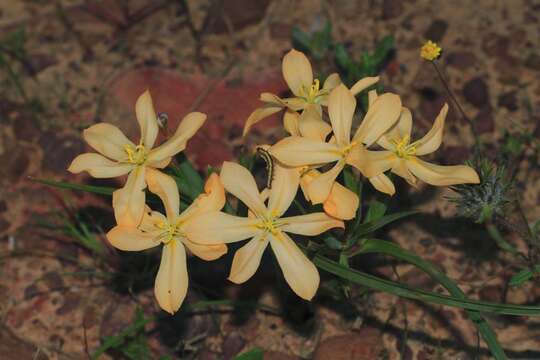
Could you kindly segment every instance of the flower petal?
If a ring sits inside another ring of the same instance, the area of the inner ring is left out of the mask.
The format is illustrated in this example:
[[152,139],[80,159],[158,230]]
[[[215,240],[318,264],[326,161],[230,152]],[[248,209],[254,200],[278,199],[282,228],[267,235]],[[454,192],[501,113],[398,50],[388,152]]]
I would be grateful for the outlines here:
[[375,101],[378,97],[377,91],[375,90],[370,90],[368,93],[368,105],[371,106],[372,106]]
[[188,248],[191,253],[200,258],[204,260],[209,261],[215,260],[226,254],[228,250],[226,244],[218,244],[210,245],[194,243],[188,240],[184,240],[183,243]]
[[250,172],[244,167],[236,163],[225,161],[222,166],[220,177],[225,189],[243,202],[249,209],[258,214],[266,212],[266,207],[260,198],[260,195],[255,180]]
[[395,149],[395,145],[392,142],[392,140],[396,140],[401,141],[406,135],[410,139],[412,128],[412,114],[408,108],[402,107],[399,119],[398,120],[395,125],[378,139],[377,142],[380,146],[387,150],[392,151]]
[[188,221],[190,217],[213,211],[218,211],[222,209],[226,201],[224,188],[220,178],[216,173],[212,173],[207,180],[204,187],[204,193],[200,194],[184,212],[183,211],[178,220],[183,222]]
[[354,218],[359,205],[359,196],[354,192],[343,186],[336,181],[333,185],[328,197],[323,204],[323,208],[326,214],[338,219],[349,220]]
[[185,116],[179,125],[174,135],[161,145],[150,151],[147,161],[149,165],[161,162],[171,157],[184,150],[189,139],[191,139],[204,123],[207,117],[205,114],[198,112],[191,112]]
[[471,167],[463,165],[447,166],[443,166],[429,163],[415,157],[407,161],[407,166],[412,173],[421,180],[429,184],[437,186],[446,186],[467,183],[473,183],[475,184],[480,182],[477,173]]
[[262,233],[252,239],[239,249],[236,252],[234,256],[230,272],[228,279],[234,283],[240,284],[251,278],[259,267],[263,254],[269,242],[269,238],[266,234]]
[[146,182],[147,182],[149,191],[157,195],[163,203],[166,211],[167,218],[171,221],[178,216],[180,199],[178,187],[174,179],[158,170],[157,171],[149,167],[146,170]]
[[308,187],[309,198],[313,204],[318,204],[322,203],[327,199],[329,195],[333,185],[337,177],[343,169],[345,164],[341,160],[335,164],[333,168],[317,177],[312,181]]
[[301,87],[310,87],[313,82],[313,74],[310,62],[306,56],[302,52],[292,49],[284,57],[282,63],[282,70],[284,78],[292,92],[297,96],[301,95]]
[[115,248],[126,251],[140,251],[154,247],[160,244],[159,240],[156,233],[146,233],[134,227],[116,226],[106,234],[107,239]]
[[398,95],[390,93],[386,93],[377,97],[377,98],[369,108],[361,124],[358,128],[354,136],[354,141],[362,142],[368,146],[374,143],[385,132],[396,123],[401,113],[401,101]]
[[328,111],[333,131],[339,146],[347,146],[350,142],[350,135],[352,123],[352,120],[356,106],[356,100],[352,93],[347,88],[344,84],[338,86],[330,93],[328,101]]
[[322,117],[315,107],[311,105],[306,108],[302,113],[298,122],[299,132],[301,136],[320,141],[325,141],[327,136],[332,130],[331,126],[327,122],[323,121]]
[[113,198],[112,203],[116,220],[118,225],[130,226],[137,227],[141,222],[145,208],[145,195],[144,188],[146,187],[145,178],[145,166],[139,166],[132,170],[128,177],[127,181],[124,187],[113,192]]
[[323,89],[326,90],[330,91],[342,83],[341,79],[338,73],[332,73],[326,78],[324,82]]
[[124,175],[133,169],[133,165],[115,162],[110,160],[99,154],[95,153],[86,153],[77,156],[69,166],[68,171],[75,174],[86,171],[93,177],[98,178],[110,178]]
[[359,80],[352,86],[350,90],[353,95],[356,95],[362,91],[375,84],[379,81],[379,77],[377,76],[375,77],[366,77]]
[[184,231],[190,241],[199,244],[221,244],[235,242],[253,237],[262,231],[256,226],[260,223],[260,219],[254,219],[239,217],[216,211],[193,217],[185,224]]
[[286,281],[294,292],[303,299],[307,300],[311,300],[315,294],[318,288],[320,280],[319,274],[315,266],[304,254],[287,234],[283,232],[279,232],[277,236],[269,235],[272,249],[277,259]]
[[289,109],[287,109],[284,114],[283,119],[284,127],[285,129],[290,135],[295,136],[300,136],[299,124],[299,120],[300,116],[297,112]]
[[154,291],[155,296],[161,308],[171,314],[174,314],[180,307],[187,293],[188,285],[188,278],[185,249],[181,242],[177,240],[173,240],[163,247],[160,266],[156,277]]
[[445,119],[448,112],[448,104],[445,104],[436,118],[432,127],[426,135],[419,140],[415,142],[416,151],[416,155],[419,156],[431,153],[437,150],[440,146],[442,141]]
[[391,196],[395,194],[395,188],[393,184],[389,178],[384,174],[382,174],[372,177],[369,178],[370,183],[374,186],[375,189],[383,193],[385,193]]
[[351,165],[358,169],[364,176],[370,178],[378,175],[392,168],[393,165],[398,158],[394,153],[386,150],[380,151],[373,151],[367,150],[359,146],[352,150],[347,159],[347,164]]
[[270,146],[269,152],[279,161],[288,166],[297,167],[308,165],[323,164],[339,160],[341,157],[338,146],[334,144],[327,143],[317,140],[302,137],[292,136],[283,139],[271,147]]
[[246,121],[244,127],[242,136],[244,136],[248,133],[252,126],[267,117],[282,110],[284,108],[281,106],[268,105],[270,106],[265,106],[257,109],[252,112]]
[[98,123],[88,128],[83,131],[83,137],[90,146],[103,155],[111,159],[118,161],[123,161],[127,159],[127,154],[124,148],[127,145],[133,148],[135,146],[122,132],[118,127],[107,123]]
[[137,120],[139,124],[141,132],[141,142],[146,148],[148,150],[152,149],[158,134],[159,130],[156,113],[154,108],[152,99],[149,91],[147,90],[137,99],[135,107]]
[[274,173],[270,191],[268,205],[267,207],[275,217],[281,216],[290,206],[296,195],[298,188],[300,179],[300,175],[296,168],[286,168],[276,164],[274,167]]
[[280,218],[280,222],[286,223],[279,228],[283,231],[290,233],[308,236],[313,236],[321,234],[329,229],[338,227],[344,229],[344,225],[343,221],[336,219],[322,212],[321,212],[304,215]]
[[407,161],[403,159],[398,159],[393,165],[391,171],[395,174],[401,177],[407,181],[411,186],[416,186],[417,181],[416,177],[412,174],[407,166],[408,162]]

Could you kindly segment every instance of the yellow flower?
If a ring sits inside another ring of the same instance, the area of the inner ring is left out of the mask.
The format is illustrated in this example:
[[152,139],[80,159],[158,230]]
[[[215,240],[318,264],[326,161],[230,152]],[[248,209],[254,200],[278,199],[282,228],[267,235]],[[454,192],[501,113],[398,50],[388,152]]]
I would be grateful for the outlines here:
[[[296,170],[277,166],[271,189],[260,194],[254,179],[247,169],[235,163],[224,162],[220,176],[226,190],[238,198],[249,208],[251,215],[245,218],[235,216],[220,212],[209,213],[192,221],[187,230],[191,234],[193,241],[200,243],[214,244],[235,242],[247,239],[252,239],[235,253],[229,279],[236,283],[242,283],[248,280],[256,271],[259,266],[264,250],[270,244],[288,284],[296,294],[309,301],[315,294],[319,284],[319,274],[315,266],[304,254],[286,233],[291,233],[308,236],[313,236],[335,227],[344,227],[344,222],[334,219],[322,212],[290,217],[282,217],[294,199],[298,188],[298,174]],[[267,194],[268,200],[267,206],[264,202]]]
[[[323,210],[329,215],[338,219],[345,220],[349,220],[355,217],[359,204],[359,199],[358,195],[335,181],[331,188],[329,196],[323,203]],[[289,131],[292,136],[302,136],[323,142],[332,130],[330,125],[322,120],[321,116],[314,107],[307,107],[300,116],[301,120],[290,127]],[[308,189],[312,181],[322,174],[313,168],[317,166],[301,166],[294,168],[298,171],[300,178],[300,186],[306,200],[310,201]],[[289,123],[287,119],[289,115],[288,111],[284,116],[286,127]],[[263,146],[267,151],[270,146]],[[281,166],[277,161],[275,166]]]
[[[298,115],[297,111],[302,111],[309,106],[314,106],[321,113],[321,106],[326,106],[327,102],[327,97],[331,90],[341,83],[338,73],[334,73],[328,76],[322,87],[318,79],[313,79],[313,73],[311,65],[308,59],[302,52],[292,49],[284,56],[282,64],[282,70],[283,76],[294,97],[282,99],[275,95],[270,93],[262,93],[259,99],[266,104],[262,107],[257,109],[248,117],[243,131],[243,135],[247,134],[252,126],[263,119],[285,108],[289,111],[289,121],[298,122]],[[356,94],[377,82],[379,77],[368,77],[358,81],[350,90]],[[288,131],[289,127],[285,126]]]
[[144,210],[145,196],[144,190],[147,182],[147,173],[149,169],[161,169],[168,165],[173,156],[184,149],[188,141],[203,124],[206,119],[206,115],[198,112],[193,112],[184,117],[173,136],[164,143],[154,148],[155,141],[158,134],[158,123],[150,94],[147,90],[138,99],[135,107],[136,115],[141,131],[141,137],[137,146],[129,140],[117,127],[107,123],[101,123],[91,126],[83,132],[83,137],[90,146],[99,153],[87,153],[77,156],[67,170],[75,174],[86,171],[92,176],[98,178],[110,178],[129,174],[124,187],[113,192],[113,205],[116,219],[118,224],[135,226],[139,224],[142,218]]
[[353,94],[343,85],[339,85],[330,94],[328,102],[328,109],[331,125],[334,135],[333,141],[327,142],[323,139],[315,139],[306,137],[292,136],[286,138],[271,147],[269,151],[277,160],[288,166],[294,167],[307,166],[322,166],[326,164],[335,163],[332,169],[315,178],[308,187],[308,195],[313,204],[323,203],[328,197],[336,179],[347,163],[363,173],[366,166],[364,156],[367,147],[373,143],[396,122],[399,116],[401,107],[401,100],[397,95],[389,93],[382,95],[373,103],[351,140],[351,132],[352,120],[356,106],[356,101]]
[[193,242],[187,228],[191,222],[198,217],[214,211],[218,211],[224,206],[225,200],[224,188],[217,174],[212,174],[207,181],[205,187],[205,193],[200,195],[183,213],[179,215],[179,194],[175,181],[170,177],[156,170],[148,169],[147,178],[149,189],[160,197],[166,210],[166,216],[147,208],[140,225],[136,227],[118,225],[107,233],[107,238],[114,247],[127,251],[140,251],[163,244],[161,261],[155,282],[154,293],[159,304],[162,309],[172,314],[179,309],[186,295],[188,286],[188,279],[185,246],[189,249],[191,253],[205,260],[215,260],[227,252],[226,244],[205,245]]
[[479,183],[478,175],[471,167],[462,165],[452,166],[442,166],[429,163],[421,160],[420,156],[429,154],[437,150],[441,145],[445,120],[449,106],[445,104],[434,122],[433,126],[426,135],[417,141],[411,142],[412,116],[408,108],[403,107],[398,122],[385,134],[377,142],[385,151],[365,151],[366,162],[365,173],[377,190],[391,194],[395,192],[393,184],[383,173],[388,170],[403,178],[410,184],[416,186],[417,178],[429,184],[437,186],[446,186],[467,183]]
[[432,61],[440,57],[442,50],[443,49],[434,42],[430,40],[428,40],[422,47],[420,51],[420,56],[424,59],[430,61]]

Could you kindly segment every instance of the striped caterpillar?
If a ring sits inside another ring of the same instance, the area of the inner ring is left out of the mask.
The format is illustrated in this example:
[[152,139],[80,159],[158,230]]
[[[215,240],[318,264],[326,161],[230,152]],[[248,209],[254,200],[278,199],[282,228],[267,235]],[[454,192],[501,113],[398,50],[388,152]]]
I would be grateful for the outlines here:
[[271,190],[271,185],[273,180],[274,174],[274,162],[271,154],[265,149],[261,147],[257,147],[256,150],[257,154],[263,159],[266,165],[267,175],[268,175],[267,180],[267,188]]

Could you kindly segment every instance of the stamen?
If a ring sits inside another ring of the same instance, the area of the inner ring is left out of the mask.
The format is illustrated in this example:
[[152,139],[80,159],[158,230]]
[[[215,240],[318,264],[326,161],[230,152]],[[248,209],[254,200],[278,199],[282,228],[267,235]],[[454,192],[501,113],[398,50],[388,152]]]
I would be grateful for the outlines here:
[[395,147],[395,152],[398,157],[402,158],[406,158],[410,156],[414,156],[416,153],[416,147],[413,142],[413,144],[409,144],[410,140],[410,136],[406,134],[403,138],[399,139],[399,138],[391,140]]
[[127,162],[131,164],[138,165],[142,165],[146,160],[146,150],[144,146],[145,145],[140,144],[134,147],[128,144],[127,144],[123,146],[123,148],[127,155]]
[[324,89],[320,89],[320,81],[317,79],[315,79],[312,85],[308,87],[304,86],[303,85],[300,89],[300,97],[302,97],[306,102],[315,104],[320,102],[321,97],[328,94],[328,91]]

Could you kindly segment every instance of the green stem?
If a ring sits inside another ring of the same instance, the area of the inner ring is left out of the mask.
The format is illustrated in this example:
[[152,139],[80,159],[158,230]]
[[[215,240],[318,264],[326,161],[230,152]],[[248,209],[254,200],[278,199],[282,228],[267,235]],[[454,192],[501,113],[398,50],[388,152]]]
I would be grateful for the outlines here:
[[507,251],[513,254],[518,254],[518,250],[513,246],[506,241],[498,229],[493,223],[489,222],[486,223],[486,228],[491,237],[495,240],[496,244],[503,250]]

